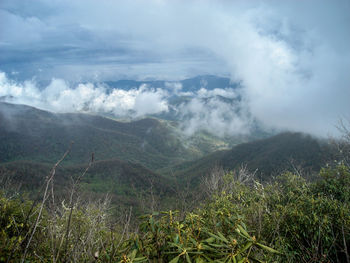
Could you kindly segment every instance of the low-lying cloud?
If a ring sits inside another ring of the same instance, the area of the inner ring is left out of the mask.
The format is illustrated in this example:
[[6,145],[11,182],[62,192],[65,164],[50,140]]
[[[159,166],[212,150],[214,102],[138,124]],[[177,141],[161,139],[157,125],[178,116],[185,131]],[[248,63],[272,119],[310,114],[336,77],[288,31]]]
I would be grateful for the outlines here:
[[161,89],[155,89],[142,84],[140,87],[128,90],[114,89],[108,92],[106,87],[102,85],[95,85],[91,83],[81,84],[77,84],[76,87],[70,87],[68,83],[61,79],[53,79],[49,85],[41,90],[39,89],[34,81],[26,81],[22,83],[18,83],[7,78],[6,74],[0,71],[0,97],[5,101],[20,104],[24,104],[55,112],[77,112],[110,113],[117,116],[128,117],[136,117],[163,112],[169,110],[165,99],[167,92]]
[[[12,93],[21,92],[23,101],[35,98],[45,104],[49,95],[37,94],[35,84],[22,80],[33,78],[49,80],[55,78],[51,83],[52,89],[63,87],[53,98],[52,111],[68,103],[67,109],[95,109],[99,111],[112,111],[115,115],[129,113],[133,116],[166,111],[169,107],[167,101],[169,89],[158,90],[151,87],[137,88],[127,92],[119,90],[110,95],[101,87],[88,84],[67,88],[69,82],[93,83],[119,79],[143,79],[152,78],[174,80],[201,74],[229,75],[234,82],[238,82],[242,85],[240,110],[236,111],[236,106],[221,104],[212,99],[201,105],[200,92],[196,93],[192,101],[181,108],[185,119],[189,116],[193,123],[190,127],[220,126],[223,122],[217,123],[213,121],[226,119],[227,124],[220,130],[225,130],[231,119],[234,127],[244,128],[252,121],[247,121],[251,116],[267,127],[307,132],[323,136],[336,131],[334,127],[340,117],[349,117],[350,105],[348,101],[350,97],[350,2],[346,0],[331,1],[323,0],[295,1],[213,1],[209,0],[191,1],[137,0],[133,1],[85,0],[36,1],[4,0],[0,2],[0,69],[22,81],[20,85],[24,90],[13,87]],[[210,110],[204,117],[201,112]],[[81,104],[81,96],[87,102]],[[230,91],[218,90],[223,93]]]
[[190,135],[199,130],[205,130],[219,136],[250,134],[252,128],[253,120],[248,111],[246,105],[242,104],[242,101],[238,99],[239,95],[238,92],[231,89],[222,89],[208,90],[201,88],[189,102],[181,104],[178,108],[178,115],[182,121],[181,126],[184,132]]
[[[4,72],[0,72],[0,101],[28,105],[42,109],[61,113],[74,112],[81,112],[113,115],[116,117],[133,119],[151,115],[167,114],[171,108],[173,117],[180,121],[180,127],[186,135],[191,135],[200,130],[205,130],[220,136],[228,135],[249,134],[251,118],[239,99],[239,92],[231,88],[208,90],[202,87],[198,90],[183,92],[181,83],[174,82],[165,84],[164,88],[154,88],[146,84],[126,90],[116,88],[112,89],[104,84],[81,83],[71,88],[68,83],[61,79],[53,79],[47,87],[39,89],[34,81],[27,81],[19,83],[9,79]],[[185,98],[183,102],[176,104],[170,102],[174,96]]]

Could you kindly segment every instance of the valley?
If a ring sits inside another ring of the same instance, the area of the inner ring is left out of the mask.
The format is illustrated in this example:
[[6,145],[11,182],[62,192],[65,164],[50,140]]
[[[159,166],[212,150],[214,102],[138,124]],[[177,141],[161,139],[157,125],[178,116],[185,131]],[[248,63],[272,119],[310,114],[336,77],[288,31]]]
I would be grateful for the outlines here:
[[93,153],[94,163],[81,183],[82,192],[100,198],[107,194],[112,195],[112,202],[119,205],[140,207],[140,198],[150,201],[151,195],[155,194],[163,207],[168,206],[175,194],[175,185],[183,187],[189,184],[194,192],[199,190],[204,178],[208,176],[215,167],[221,167],[226,171],[233,171],[245,164],[250,171],[256,171],[256,179],[262,182],[271,181],[274,176],[297,167],[309,174],[316,173],[333,157],[331,148],[327,143],[300,133],[283,133],[264,139],[268,135],[219,137],[204,131],[200,131],[190,136],[185,135],[179,128],[179,122],[150,117],[132,121],[120,121],[112,118],[84,113],[53,113],[28,106],[0,102],[0,175],[4,178],[9,178],[25,192],[36,193],[53,165],[71,145],[70,153],[58,168],[55,183],[57,194],[63,197],[68,190],[70,180],[83,172]]

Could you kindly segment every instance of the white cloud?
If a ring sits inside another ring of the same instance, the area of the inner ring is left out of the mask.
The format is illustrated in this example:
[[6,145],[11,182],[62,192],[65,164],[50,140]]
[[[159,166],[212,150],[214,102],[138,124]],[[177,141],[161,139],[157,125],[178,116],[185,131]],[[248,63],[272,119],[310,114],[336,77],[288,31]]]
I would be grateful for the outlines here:
[[[103,80],[117,77],[175,79],[200,73],[223,74],[229,73],[233,81],[240,81],[242,88],[241,95],[247,112],[267,126],[282,129],[300,130],[324,136],[333,131],[338,118],[349,114],[350,78],[348,71],[350,67],[350,4],[348,0],[331,1],[321,0],[299,1],[290,0],[282,1],[163,1],[141,0],[131,1],[85,0],[35,1],[3,0],[0,6],[1,35],[0,48],[0,58],[7,72],[16,71],[45,78],[59,77],[68,81],[77,79],[85,82],[94,79]],[[132,112],[137,117],[145,112],[153,113],[167,109],[164,91],[148,89],[137,89],[124,93],[120,91],[108,95],[102,88],[84,84],[73,89],[67,87],[56,94],[51,107],[71,109],[81,110],[87,108],[123,114]],[[221,120],[225,110],[230,111],[233,127],[239,127],[244,116],[237,116],[235,111],[213,101],[206,105],[200,105],[200,101],[192,101],[193,105],[186,108],[194,117],[192,127],[210,125],[222,127],[213,120]],[[33,97],[37,89],[29,82],[16,86],[7,82],[8,94],[21,94],[23,100]],[[238,96],[227,90],[208,91],[204,88],[196,96]],[[195,109],[211,112],[200,118]],[[47,95],[39,95],[44,104]],[[84,104],[71,98],[81,99],[82,95]],[[178,95],[182,89],[174,87]],[[67,84],[63,82],[59,86],[64,88]],[[44,69],[39,75],[38,68]],[[53,80],[52,89],[56,87]]]
[[111,113],[117,116],[123,116],[136,117],[168,111],[168,106],[165,97],[167,93],[163,90],[150,88],[144,85],[127,91],[123,90],[115,89],[109,94],[103,86],[96,86],[92,83],[80,84],[73,88],[68,85],[64,80],[58,79],[53,79],[49,85],[42,90],[38,89],[33,81],[26,81],[23,83],[17,83],[8,79],[4,72],[0,72],[0,97],[5,97],[2,99],[9,102],[25,104],[47,110],[58,112],[78,112]]
[[[237,100],[237,92],[229,89],[217,89],[209,91],[202,88],[198,92],[188,103],[181,104],[178,109],[178,114],[182,120],[181,127],[186,134],[190,135],[199,130],[205,130],[219,136],[242,135],[251,133],[252,124],[253,120],[244,104]],[[216,95],[224,96],[224,98],[217,97]],[[223,99],[229,99],[224,101]]]
[[[143,84],[139,87],[128,90],[118,89],[107,90],[105,86],[96,86],[91,83],[82,84],[78,84],[74,87],[70,87],[68,83],[60,79],[53,79],[48,86],[41,90],[38,89],[33,81],[26,81],[23,83],[17,83],[7,78],[5,74],[0,72],[0,96],[5,101],[13,103],[25,104],[47,110],[64,113],[67,112],[88,112],[105,114],[106,113],[121,117],[137,118],[152,114],[157,114],[168,112],[169,108],[169,99],[175,95],[182,95],[181,89],[182,85],[178,83],[166,83],[164,89],[156,88]],[[231,89],[219,89],[209,90],[202,88],[197,91],[190,92],[190,100],[175,106],[176,116],[180,122],[180,126],[186,135],[191,135],[200,130],[205,130],[213,133],[219,136],[230,135],[245,134],[249,133],[252,120],[245,108],[237,99],[238,91]]]

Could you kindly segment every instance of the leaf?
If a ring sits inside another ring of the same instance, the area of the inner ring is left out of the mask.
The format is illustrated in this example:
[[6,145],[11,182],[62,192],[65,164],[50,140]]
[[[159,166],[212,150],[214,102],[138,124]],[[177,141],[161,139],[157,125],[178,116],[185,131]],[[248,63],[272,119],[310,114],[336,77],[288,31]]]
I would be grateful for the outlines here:
[[179,260],[180,256],[176,256],[176,257],[172,259],[169,263],[177,263]]
[[147,260],[147,258],[145,257],[137,257],[139,258],[135,258],[134,261],[135,262],[146,262]]
[[249,255],[249,259],[250,259],[259,263],[266,263],[268,262],[264,261],[254,258],[250,256]]
[[245,251],[252,246],[253,242],[248,242],[240,251],[240,252],[244,252]]
[[137,253],[137,249],[134,249],[130,255],[129,257],[131,260],[131,261],[135,259],[133,258],[135,258]]
[[174,243],[177,243],[178,245],[179,241],[179,236],[177,233],[174,238]]
[[274,249],[259,243],[257,243],[255,244],[262,248],[272,253],[274,253],[282,255],[282,253]]
[[205,239],[204,242],[209,243],[211,243],[215,241],[215,238],[213,237],[212,237]]
[[247,231],[240,225],[237,226],[237,227],[240,233],[242,233],[245,237],[250,238],[251,238]]
[[222,237],[216,235],[209,232],[208,233],[208,234],[218,240],[220,240],[226,243],[229,243],[226,238],[222,238]]
[[227,247],[227,245],[223,244],[211,244],[209,245],[217,248],[220,248]]
[[218,231],[218,234],[222,239],[223,240],[227,243],[229,243],[229,241],[224,237],[222,233]]
[[239,263],[243,263],[247,261],[247,258],[243,258],[239,261],[237,262]]

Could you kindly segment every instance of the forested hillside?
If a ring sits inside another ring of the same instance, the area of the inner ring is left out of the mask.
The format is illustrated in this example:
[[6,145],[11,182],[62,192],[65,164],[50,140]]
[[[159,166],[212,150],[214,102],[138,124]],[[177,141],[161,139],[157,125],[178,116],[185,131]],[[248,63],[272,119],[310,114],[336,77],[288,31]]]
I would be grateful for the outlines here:
[[[10,177],[15,184],[21,185],[23,191],[36,192],[52,166],[70,146],[70,152],[58,169],[56,183],[59,193],[63,193],[71,178],[82,172],[93,154],[94,164],[82,181],[85,192],[97,197],[109,193],[112,198],[112,203],[127,206],[131,203],[139,209],[141,205],[139,199],[150,199],[150,187],[156,196],[165,194],[161,199],[166,205],[173,196],[173,192],[168,190],[180,187],[199,187],[206,176],[217,166],[229,172],[245,164],[250,172],[256,171],[255,177],[261,181],[267,181],[285,170],[302,169],[309,174],[315,173],[331,159],[333,154],[329,144],[300,133],[284,133],[265,139],[253,140],[228,149],[229,145],[235,144],[236,137],[223,139],[203,131],[191,137],[185,136],[177,129],[178,123],[151,118],[142,119],[130,122],[122,122],[108,118],[86,114],[57,114],[22,105],[0,103],[0,172],[3,177]],[[174,181],[177,186],[169,187]],[[227,150],[215,151],[226,147]]]
[[184,147],[178,137],[165,125],[155,119],[145,119],[133,122],[119,122],[111,119],[85,114],[56,114],[36,109],[29,106],[0,103],[0,134],[1,138],[0,149],[0,162],[7,162],[17,160],[31,160],[41,162],[54,162],[69,146],[74,141],[74,147],[67,161],[71,163],[78,163],[87,162],[93,151],[97,159],[101,160],[113,158],[137,162],[153,169],[159,168],[182,160],[194,158],[198,153]]
[[269,181],[274,177],[285,171],[302,170],[311,177],[313,173],[317,173],[320,169],[328,163],[333,162],[336,154],[334,147],[324,140],[320,140],[301,133],[290,133],[286,132],[268,138],[240,144],[235,146],[229,150],[224,150],[215,152],[198,160],[186,162],[175,166],[170,169],[165,169],[165,173],[170,170],[175,171],[175,175],[181,178],[181,180],[189,180],[194,184],[198,184],[201,178],[206,176],[216,167],[222,167],[225,171],[230,171],[238,168],[242,165],[247,166],[251,173],[255,173],[257,179],[264,181]]

